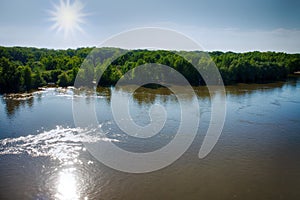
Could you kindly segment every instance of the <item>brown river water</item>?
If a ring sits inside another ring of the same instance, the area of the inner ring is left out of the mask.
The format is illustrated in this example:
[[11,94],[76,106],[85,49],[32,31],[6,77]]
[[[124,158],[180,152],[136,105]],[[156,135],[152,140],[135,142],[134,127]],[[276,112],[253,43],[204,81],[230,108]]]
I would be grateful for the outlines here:
[[[74,126],[72,110],[73,89],[49,88],[29,94],[9,95],[0,95],[0,199],[113,199],[244,199],[300,199],[300,79],[292,78],[284,82],[261,84],[240,84],[226,87],[227,110],[225,123],[221,136],[212,151],[204,159],[199,159],[198,153],[206,132],[210,117],[210,98],[207,91],[204,87],[194,87],[200,105],[200,123],[198,131],[193,143],[181,157],[169,166],[154,172],[137,174],[121,172],[106,166],[93,157],[81,142],[92,142],[99,139],[98,134],[91,134],[86,130]],[[148,152],[159,148],[171,141],[178,128],[180,117],[180,110],[176,97],[166,88],[151,89],[147,88],[139,88],[134,94],[130,102],[130,113],[135,122],[142,126],[147,125],[150,121],[148,111],[153,104],[161,104],[167,112],[167,119],[165,125],[159,134],[149,140],[135,139],[123,134],[114,121],[111,113],[110,100],[111,94],[117,91],[113,88],[98,88],[96,94],[92,97],[81,95],[86,99],[87,103],[93,98],[95,102],[96,111],[101,130],[116,141],[117,145],[129,151],[140,152]],[[191,99],[187,96],[185,100],[187,104]]]

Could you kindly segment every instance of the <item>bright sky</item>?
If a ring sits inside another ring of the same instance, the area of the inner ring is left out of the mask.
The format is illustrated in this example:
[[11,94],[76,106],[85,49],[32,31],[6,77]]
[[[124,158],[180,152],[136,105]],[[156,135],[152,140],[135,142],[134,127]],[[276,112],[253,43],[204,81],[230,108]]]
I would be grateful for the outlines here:
[[[202,46],[204,50],[210,51],[215,50],[240,52],[257,50],[266,51],[300,52],[300,1],[296,0],[194,0],[187,1],[177,0],[153,0],[149,1],[137,0],[81,0],[84,7],[74,1],[70,0],[70,7],[61,10],[68,12],[60,12],[60,0],[0,0],[0,46],[28,46],[52,48],[73,48],[85,46],[97,46],[106,39],[114,35],[127,30],[144,27],[161,27],[175,30],[190,37]],[[77,14],[86,14],[81,17]],[[63,6],[68,1],[64,0]]]

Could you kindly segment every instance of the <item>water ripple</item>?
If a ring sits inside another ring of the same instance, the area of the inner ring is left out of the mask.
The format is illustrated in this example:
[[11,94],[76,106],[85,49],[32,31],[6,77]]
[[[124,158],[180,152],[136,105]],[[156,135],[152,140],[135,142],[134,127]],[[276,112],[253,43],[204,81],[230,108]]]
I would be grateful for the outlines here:
[[[21,154],[26,153],[34,157],[41,156],[49,156],[54,159],[58,159],[59,161],[66,162],[71,161],[77,158],[81,152],[86,150],[83,143],[91,143],[103,140],[107,141],[112,139],[107,139],[100,130],[91,129],[69,128],[70,127],[65,128],[61,126],[57,126],[56,128],[36,135],[32,135],[24,136],[16,138],[8,138],[0,140],[0,155],[13,154]],[[118,140],[113,139],[114,142],[118,142]]]

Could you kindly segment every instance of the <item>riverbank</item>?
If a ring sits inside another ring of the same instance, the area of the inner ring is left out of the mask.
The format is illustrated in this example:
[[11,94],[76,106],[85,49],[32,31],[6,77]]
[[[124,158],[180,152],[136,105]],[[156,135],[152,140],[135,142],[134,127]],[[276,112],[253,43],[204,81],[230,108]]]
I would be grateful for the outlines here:
[[[197,72],[200,70],[204,73],[210,73],[210,68],[217,67],[222,77],[224,83],[227,85],[238,83],[252,83],[285,80],[289,74],[298,73],[300,70],[300,54],[293,54],[270,52],[249,52],[243,53],[225,52],[181,51],[153,50],[130,50],[114,48],[84,48],[61,50],[42,49],[21,47],[0,47],[0,93],[4,93],[28,91],[46,86],[49,83],[63,87],[74,85],[75,79],[85,84],[90,85],[101,73],[102,75],[98,86],[112,86],[116,84],[124,74],[131,70],[128,78],[132,79],[141,77],[140,73],[134,71],[135,67],[143,65],[147,63],[156,63],[159,71],[159,65],[164,65],[169,66],[174,69],[186,78],[192,86],[205,85],[204,78]],[[158,73],[156,73],[158,81],[166,82],[165,77]],[[142,73],[146,76],[151,75],[152,69]]]

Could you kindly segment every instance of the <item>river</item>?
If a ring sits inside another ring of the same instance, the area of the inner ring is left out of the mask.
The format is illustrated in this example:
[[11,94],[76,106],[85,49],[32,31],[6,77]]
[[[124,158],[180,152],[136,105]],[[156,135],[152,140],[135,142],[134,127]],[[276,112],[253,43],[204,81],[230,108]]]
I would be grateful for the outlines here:
[[[136,174],[121,172],[110,168],[100,162],[92,156],[82,142],[92,142],[98,139],[98,135],[88,134],[86,130],[75,127],[73,119],[72,108],[73,89],[53,88],[48,88],[28,94],[10,95],[0,95],[0,199],[187,199],[300,199],[300,78],[291,78],[284,82],[261,84],[242,84],[226,86],[227,111],[225,123],[221,136],[212,151],[203,159],[198,159],[198,153],[207,129],[210,117],[210,99],[206,88],[202,87],[193,88],[197,95],[200,108],[200,125],[193,143],[181,157],[169,166],[160,170],[148,173]],[[153,104],[161,104],[165,109],[168,115],[165,125],[159,134],[149,140],[133,139],[122,133],[114,121],[111,113],[110,100],[112,93],[117,92],[115,88],[98,88],[95,96],[91,97],[81,94],[88,101],[95,101],[96,112],[101,130],[115,140],[117,145],[129,151],[138,152],[146,152],[155,150],[167,144],[174,138],[180,119],[180,111],[176,97],[166,88],[151,89],[147,88],[139,88],[134,94],[130,102],[130,113],[137,124],[144,126],[150,122],[148,111]],[[185,100],[187,104],[191,99],[187,96]]]

